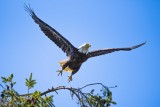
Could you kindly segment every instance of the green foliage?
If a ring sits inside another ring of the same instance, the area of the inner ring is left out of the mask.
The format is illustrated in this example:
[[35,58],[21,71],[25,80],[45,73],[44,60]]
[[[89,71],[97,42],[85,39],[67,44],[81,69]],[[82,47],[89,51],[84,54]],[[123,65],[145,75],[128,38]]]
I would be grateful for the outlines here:
[[[29,94],[29,93],[25,95],[19,95],[19,93],[15,91],[13,87],[16,83],[17,82],[13,82],[13,78],[14,76],[12,73],[8,78],[2,77],[1,76],[2,82],[7,86],[5,87],[4,88],[2,84],[0,84],[0,85],[3,89],[3,91],[1,93],[0,103],[0,107],[54,107],[54,105],[52,103],[53,99],[51,98],[54,96],[47,96],[49,97],[45,96],[44,99],[41,95],[41,92],[37,91],[36,90],[33,94]],[[26,83],[25,81],[27,88],[28,86],[28,92],[29,90],[29,89],[33,88],[36,83],[36,82],[37,81],[32,79],[32,74],[31,72],[29,79],[26,79]]]
[[[8,78],[2,77],[1,77],[3,84],[4,82],[7,86],[7,89],[11,88],[12,90],[12,87],[17,83],[12,81],[14,80],[12,80],[14,76],[12,73]],[[9,86],[10,84],[10,88]]]
[[[96,83],[85,85],[84,87],[80,88],[75,88],[71,87],[61,86],[54,88],[53,87],[44,92],[36,91],[32,92],[34,93],[29,93],[29,90],[34,87],[35,83],[36,85],[36,80],[33,80],[32,77],[32,73],[31,73],[29,78],[27,79],[26,77],[25,85],[27,86],[28,90],[27,94],[21,95],[16,91],[14,89],[15,84],[16,86],[16,82],[13,82],[13,79],[14,75],[12,74],[8,77],[1,77],[3,84],[5,84],[5,88],[1,83],[0,85],[3,89],[2,93],[1,91],[0,102],[0,107],[55,107],[55,105],[53,103],[53,96],[47,96],[48,93],[54,92],[58,94],[57,90],[66,90],[70,91],[72,99],[74,99],[76,96],[78,102],[77,102],[80,106],[81,107],[108,107],[112,105],[110,104],[115,104],[117,103],[112,100],[112,93],[109,89],[109,88],[105,86],[101,83]],[[83,91],[84,88],[92,86],[96,86],[94,85],[99,85],[102,87],[100,91],[97,93],[96,94],[97,90],[93,89],[89,92],[88,93],[84,92]]]
[[112,104],[116,104],[116,102],[112,101],[112,91],[111,93],[107,87],[107,89],[105,88],[101,89],[103,90],[99,90],[103,93],[101,95],[99,94],[94,94],[94,90],[91,90],[91,92],[87,94],[88,100],[89,103],[87,103],[91,106],[96,107],[108,107]]
[[12,82],[13,76],[15,75],[11,74],[8,78],[2,77],[1,76],[2,80],[3,83]]
[[32,79],[32,74],[31,72],[29,79],[26,78],[26,82],[25,83],[28,88],[29,89],[33,88],[36,83],[36,82],[37,81]]

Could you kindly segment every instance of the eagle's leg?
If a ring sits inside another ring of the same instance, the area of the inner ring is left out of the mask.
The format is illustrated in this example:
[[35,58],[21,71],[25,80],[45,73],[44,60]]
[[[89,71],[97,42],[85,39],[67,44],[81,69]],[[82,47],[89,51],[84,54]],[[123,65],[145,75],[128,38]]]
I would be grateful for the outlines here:
[[68,77],[68,82],[72,81],[72,75],[74,75],[75,74],[77,70],[73,70],[69,76]]
[[57,70],[58,73],[59,71],[58,76],[61,75],[62,77],[62,74],[63,70]]
[[68,82],[72,81],[72,72],[70,76],[68,76]]
[[59,71],[58,76],[61,75],[62,77],[62,73],[64,69],[68,66],[68,63],[64,63],[66,64],[62,65],[62,70],[57,70],[58,73]]
[[68,82],[72,81],[72,75],[73,75],[79,70],[80,66],[79,66],[71,72],[70,76],[68,76]]

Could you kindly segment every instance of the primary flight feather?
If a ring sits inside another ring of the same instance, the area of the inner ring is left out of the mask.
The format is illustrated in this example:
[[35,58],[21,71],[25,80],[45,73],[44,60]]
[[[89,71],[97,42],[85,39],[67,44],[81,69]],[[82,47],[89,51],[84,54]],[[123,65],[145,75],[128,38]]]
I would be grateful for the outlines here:
[[80,68],[83,62],[84,62],[88,59],[92,57],[98,56],[110,53],[117,51],[129,51],[133,49],[135,49],[145,44],[147,42],[141,43],[141,44],[130,47],[124,48],[119,48],[101,49],[88,52],[89,47],[91,47],[92,46],[88,43],[86,43],[82,45],[78,48],[74,47],[71,43],[58,32],[53,28],[39,18],[37,16],[31,7],[25,4],[24,6],[26,11],[28,12],[34,21],[38,24],[40,28],[47,37],[55,43],[58,47],[62,49],[63,52],[67,54],[68,59],[60,61],[59,63],[62,68],[62,70],[59,70],[59,74],[63,75],[62,74],[63,69],[64,71],[71,72],[71,75],[69,77],[69,81],[73,80],[72,79],[72,75],[74,75]]

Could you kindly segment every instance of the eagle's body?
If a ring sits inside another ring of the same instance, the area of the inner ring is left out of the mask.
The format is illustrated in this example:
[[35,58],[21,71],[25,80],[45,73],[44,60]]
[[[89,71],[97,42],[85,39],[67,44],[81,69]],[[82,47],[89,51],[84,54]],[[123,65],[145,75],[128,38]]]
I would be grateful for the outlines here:
[[82,45],[78,48],[80,49],[75,49],[73,53],[75,54],[73,54],[68,56],[68,59],[60,61],[59,63],[63,70],[65,71],[72,72],[72,74],[74,74],[78,71],[82,64],[84,62],[88,59],[87,52],[88,54],[88,49],[91,45],[86,43]]
[[82,64],[84,62],[88,59],[86,54],[82,53],[81,54],[78,50],[75,55],[74,53],[74,56],[68,56],[68,59],[67,60],[63,60],[59,62],[61,66],[64,71],[72,72],[72,75],[76,73],[78,71]]
[[88,59],[92,57],[93,57],[110,53],[117,51],[129,51],[133,49],[137,48],[145,44],[145,42],[138,45],[132,46],[133,47],[121,48],[117,48],[103,49],[91,51],[88,51],[89,47],[91,47],[91,45],[87,43],[86,43],[82,45],[78,48],[74,47],[71,43],[58,32],[53,28],[48,25],[48,24],[44,22],[39,18],[36,15],[32,9],[26,5],[25,4],[25,8],[28,13],[29,11],[29,13],[33,19],[39,26],[45,35],[50,39],[60,48],[61,48],[64,53],[66,53],[66,54],[68,58],[67,60],[63,60],[59,62],[59,63],[62,68],[63,69],[59,71],[61,75],[63,70],[69,72],[71,72],[71,75],[69,77],[69,81],[73,80],[72,79],[72,75],[74,75],[80,68],[83,63],[84,62]]

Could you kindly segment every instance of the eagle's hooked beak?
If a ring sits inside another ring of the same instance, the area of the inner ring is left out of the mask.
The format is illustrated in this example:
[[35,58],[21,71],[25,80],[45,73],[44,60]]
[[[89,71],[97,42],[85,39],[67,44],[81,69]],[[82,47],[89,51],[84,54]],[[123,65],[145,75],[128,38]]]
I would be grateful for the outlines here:
[[91,44],[86,44],[86,47],[89,47],[87,48],[91,47]]

